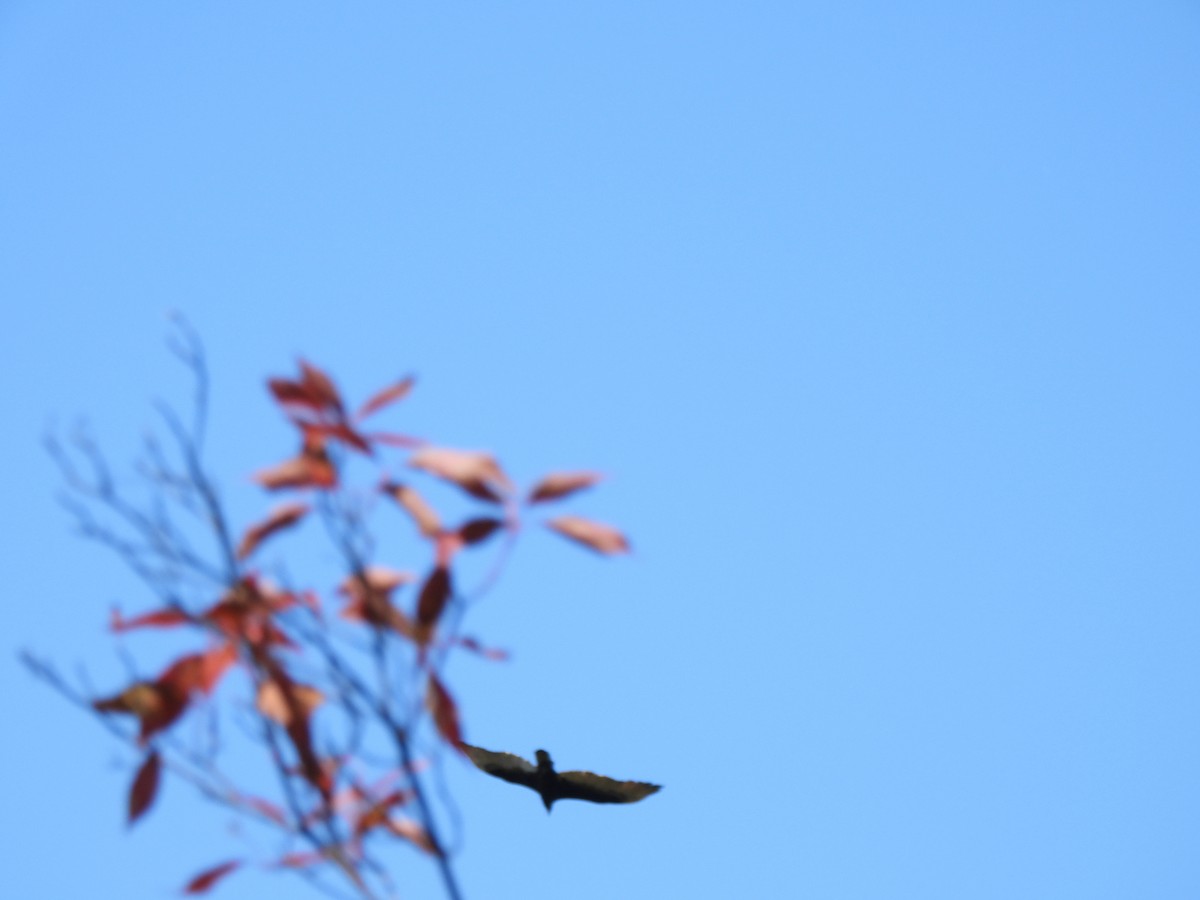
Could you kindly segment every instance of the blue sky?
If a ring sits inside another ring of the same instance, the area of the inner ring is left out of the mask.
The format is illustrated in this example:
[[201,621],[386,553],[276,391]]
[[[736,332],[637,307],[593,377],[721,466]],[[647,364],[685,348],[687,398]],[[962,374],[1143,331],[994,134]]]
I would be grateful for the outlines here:
[[[245,850],[224,817],[169,781],[152,816],[129,834],[121,821],[132,756],[23,673],[14,655],[29,646],[114,685],[121,671],[102,631],[111,604],[139,610],[150,601],[121,566],[71,535],[40,435],[86,414],[116,461],[131,457],[156,397],[183,401],[188,384],[163,347],[168,309],[183,310],[204,338],[213,370],[212,468],[239,523],[253,522],[269,505],[248,477],[291,447],[261,384],[303,354],[329,369],[355,398],[410,370],[422,382],[391,423],[454,446],[490,447],[522,481],[556,468],[598,467],[611,479],[569,509],[623,525],[636,546],[632,558],[602,562],[532,529],[500,588],[473,612],[469,630],[514,652],[504,666],[461,658],[448,671],[473,742],[666,785],[664,792],[628,809],[562,804],[548,818],[535,799],[450,760],[444,773],[465,821],[459,869],[468,898],[763,897],[857,899],[1200,897],[1200,565],[1197,284],[1200,280],[1200,14],[1191,3],[547,3],[84,2],[9,0],[0,5],[0,271],[8,491],[2,611],[6,795],[0,830],[13,897],[165,897],[197,870]],[[250,870],[224,883],[218,897],[307,896],[302,885]],[[438,897],[428,865],[402,847],[391,858],[404,897]]]

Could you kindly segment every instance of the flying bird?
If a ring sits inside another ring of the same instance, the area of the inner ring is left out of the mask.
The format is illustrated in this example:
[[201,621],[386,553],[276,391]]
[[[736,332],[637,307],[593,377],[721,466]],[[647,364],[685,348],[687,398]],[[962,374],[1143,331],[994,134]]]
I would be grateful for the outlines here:
[[531,788],[539,794],[548,812],[556,800],[577,799],[598,803],[633,803],[661,789],[659,785],[636,781],[621,781],[585,771],[556,772],[549,754],[543,750],[536,750],[536,765],[515,754],[491,751],[463,743],[462,748],[475,766],[487,773],[504,780]]

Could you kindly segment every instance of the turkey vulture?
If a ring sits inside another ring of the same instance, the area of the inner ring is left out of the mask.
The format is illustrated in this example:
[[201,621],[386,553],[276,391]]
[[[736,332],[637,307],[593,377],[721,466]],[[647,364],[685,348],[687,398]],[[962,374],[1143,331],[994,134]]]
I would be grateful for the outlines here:
[[557,799],[578,799],[598,803],[632,803],[660,790],[659,785],[635,781],[620,781],[585,771],[556,772],[549,754],[543,750],[536,750],[537,766],[514,754],[491,751],[463,743],[462,748],[473,763],[484,772],[510,782],[526,786],[538,792],[548,812]]

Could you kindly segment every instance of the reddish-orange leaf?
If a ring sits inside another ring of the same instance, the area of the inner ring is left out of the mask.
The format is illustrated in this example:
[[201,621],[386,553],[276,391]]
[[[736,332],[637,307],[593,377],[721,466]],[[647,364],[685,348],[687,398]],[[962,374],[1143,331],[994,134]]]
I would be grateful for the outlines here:
[[579,517],[563,516],[546,522],[547,527],[568,538],[580,543],[596,552],[609,555],[630,552],[630,547],[628,541],[621,532],[609,526]]
[[367,400],[355,415],[355,420],[362,420],[388,405],[406,397],[411,390],[415,382],[414,378],[410,376],[380,391]]
[[389,481],[380,486],[380,490],[395,500],[408,514],[413,520],[422,534],[428,537],[434,537],[441,529],[441,523],[437,514],[417,492],[411,487],[402,483]]
[[368,440],[343,421],[339,421],[331,423],[303,423],[306,434],[339,440],[367,455],[372,455],[373,451]]
[[559,499],[592,486],[598,482],[604,476],[594,472],[562,472],[549,474],[541,480],[532,490],[528,498],[527,502],[531,504]]
[[415,821],[407,819],[389,819],[387,823],[388,830],[395,835],[408,840],[422,850],[437,857],[441,855],[430,834],[419,824]]
[[501,520],[494,518],[477,518],[466,523],[460,527],[458,533],[463,543],[468,546],[477,544],[484,541],[505,525]]
[[143,614],[130,619],[122,618],[120,611],[114,608],[111,613],[110,628],[113,632],[123,632],[144,627],[173,627],[190,621],[188,614],[178,609],[163,609]]
[[152,715],[141,717],[138,741],[140,746],[145,746],[151,737],[173,725],[187,709],[187,698],[164,690],[162,707]]
[[237,548],[237,559],[242,560],[250,556],[262,541],[281,530],[296,525],[308,512],[310,507],[303,503],[289,503],[278,507],[264,520],[248,529]]
[[185,697],[194,692],[210,694],[225,672],[237,660],[237,649],[232,643],[226,643],[214,649],[201,653],[188,655],[179,659],[159,676],[157,683],[165,689],[179,694]]
[[303,454],[256,473],[253,479],[269,490],[277,490],[291,488],[311,488],[324,489],[332,487],[338,482],[336,470],[323,451],[319,454]]
[[281,405],[294,407],[299,406],[318,412],[323,408],[323,401],[317,396],[304,383],[278,378],[268,379],[268,387],[275,398]]
[[301,360],[299,364],[301,371],[301,377],[298,381],[282,378],[268,379],[268,387],[275,398],[281,405],[306,409],[318,415],[337,414],[343,410],[341,399],[331,379],[321,370]]
[[128,821],[131,825],[147,811],[152,804],[156,796],[160,782],[161,760],[157,751],[152,751],[139,768],[131,787],[128,803]]
[[150,737],[174,723],[187,708],[187,696],[170,687],[154,682],[137,682],[114,697],[93,701],[92,705],[97,711],[128,713],[137,717],[140,723],[139,744],[144,745]]
[[506,661],[509,657],[509,653],[503,649],[486,647],[473,637],[464,636],[457,639],[456,643],[466,649],[487,659],[495,661]]
[[232,860],[209,869],[196,876],[185,887],[183,893],[192,895],[204,893],[211,889],[217,882],[241,866],[242,862],[238,860]]
[[390,819],[390,810],[397,806],[405,804],[414,796],[410,791],[400,790],[395,790],[369,806],[363,813],[358,816],[354,828],[354,837],[359,838],[374,828],[387,825]]
[[492,502],[500,502],[511,489],[511,483],[494,458],[486,453],[425,446],[410,457],[410,465],[448,481],[475,497]]
[[270,599],[249,604],[238,598],[232,597],[221,601],[204,614],[204,618],[232,640],[243,639],[254,645],[276,645],[294,649],[298,646],[270,619],[270,614],[279,610],[270,606]]
[[447,568],[439,566],[434,569],[422,587],[417,606],[417,625],[426,634],[439,619],[452,593],[452,584],[450,572]]
[[426,698],[426,703],[438,731],[447,742],[461,750],[462,736],[457,706],[452,697],[436,676],[430,673]]

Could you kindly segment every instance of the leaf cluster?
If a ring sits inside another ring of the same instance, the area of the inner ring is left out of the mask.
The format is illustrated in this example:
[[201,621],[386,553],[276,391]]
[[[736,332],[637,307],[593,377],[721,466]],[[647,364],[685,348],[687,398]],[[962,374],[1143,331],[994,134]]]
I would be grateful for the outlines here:
[[[103,457],[90,441],[50,445],[72,491],[68,503],[83,534],[116,551],[154,592],[158,604],[128,617],[114,609],[108,627],[114,635],[174,630],[192,634],[193,648],[151,676],[132,672],[130,682],[106,696],[75,689],[46,662],[27,657],[31,669],[69,698],[100,716],[106,726],[142,754],[126,801],[131,824],[149,813],[168,775],[180,777],[208,799],[278,835],[278,850],[264,857],[228,859],[202,872],[185,885],[185,893],[202,894],[248,862],[296,873],[322,890],[369,898],[391,896],[395,887],[377,851],[391,842],[401,841],[436,862],[449,897],[460,895],[427,781],[441,746],[466,753],[460,707],[444,675],[448,656],[461,649],[499,662],[507,655],[460,630],[468,603],[490,588],[509,557],[530,511],[594,486],[601,477],[593,472],[552,472],[522,492],[491,453],[443,447],[416,436],[374,428],[375,417],[402,402],[415,387],[411,376],[387,385],[352,410],[328,373],[303,360],[295,376],[269,379],[268,391],[297,434],[295,452],[257,472],[255,479],[269,494],[288,495],[258,521],[235,530],[202,458],[208,386],[200,344],[186,331],[176,351],[196,375],[196,406],[191,427],[163,408],[173,454],[151,439],[139,469],[155,496],[147,509],[117,488]],[[315,523],[336,552],[342,571],[327,584],[295,586],[261,563],[264,547],[286,548],[286,533]],[[427,555],[415,572],[376,554],[368,515],[389,505],[412,523]],[[615,528],[576,516],[560,516],[543,522],[550,530],[602,555],[628,552],[628,541]],[[240,785],[222,751],[230,735],[259,749],[274,773],[274,787]],[[422,478],[451,484],[477,508],[466,520],[450,524],[423,496]],[[462,591],[457,564],[465,554],[494,553],[492,575],[474,591]],[[208,551],[196,550],[172,517],[181,513],[201,522],[210,538]],[[348,460],[357,455],[376,469],[366,486],[349,483]],[[191,716],[199,723],[190,738],[178,724]],[[412,475],[401,482],[390,473],[401,467]]]

